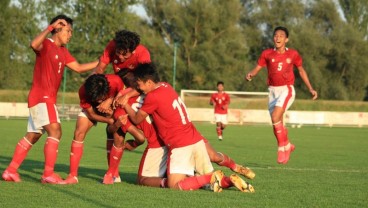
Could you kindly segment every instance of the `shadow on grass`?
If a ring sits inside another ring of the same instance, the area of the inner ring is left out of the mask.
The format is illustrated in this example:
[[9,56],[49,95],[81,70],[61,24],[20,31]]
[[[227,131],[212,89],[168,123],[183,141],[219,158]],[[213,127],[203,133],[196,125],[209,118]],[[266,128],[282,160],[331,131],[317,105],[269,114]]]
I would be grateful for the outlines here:
[[[36,160],[28,159],[26,158],[19,168],[20,175],[23,180],[36,182],[40,182],[44,167],[44,162]],[[98,181],[100,183],[102,183],[102,180],[107,170],[107,169],[92,168],[80,166],[78,170],[78,176],[79,180],[86,178]],[[124,173],[120,172],[122,180],[123,181],[129,184],[136,184],[137,174],[129,173]],[[69,165],[61,164],[56,163],[55,168],[55,172],[61,175],[66,177],[69,173]],[[6,168],[9,164],[12,158],[3,156],[0,156],[0,162],[1,174]],[[120,167],[120,170],[124,170],[123,167]]]

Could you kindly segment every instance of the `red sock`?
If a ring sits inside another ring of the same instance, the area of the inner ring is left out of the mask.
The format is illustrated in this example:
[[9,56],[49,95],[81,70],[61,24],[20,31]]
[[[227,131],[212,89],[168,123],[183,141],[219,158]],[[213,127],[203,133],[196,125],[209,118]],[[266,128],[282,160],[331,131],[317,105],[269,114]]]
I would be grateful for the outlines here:
[[274,124],[273,123],[273,128],[274,134],[276,137],[278,144],[279,147],[286,146],[284,145],[288,144],[288,140],[286,132],[284,127],[281,121],[279,122],[278,122]]
[[179,182],[178,184],[181,190],[196,190],[207,184],[209,184],[211,179],[212,174],[208,174],[206,175],[194,176],[186,178]]
[[107,174],[111,174],[113,175],[118,167],[119,164],[123,154],[123,148],[118,148],[114,146],[111,148],[110,157],[110,164],[108,169]]
[[26,158],[27,154],[32,147],[32,145],[24,136],[17,144],[14,153],[13,158],[7,169],[9,172],[14,173],[15,173],[25,158]]
[[221,181],[221,187],[223,188],[227,188],[233,186],[233,183],[231,182],[230,177],[224,176]]
[[227,167],[233,170],[237,169],[236,168],[236,163],[227,155],[223,153],[219,152],[217,152],[223,156],[223,160],[221,162],[217,163],[218,165]]
[[113,139],[107,139],[106,142],[106,149],[107,157],[108,167],[110,163],[110,152],[113,145]]
[[52,137],[48,137],[44,146],[45,165],[44,170],[43,176],[47,177],[48,176],[52,175],[54,171],[54,167],[56,162],[58,151],[59,140],[56,140],[58,139]]
[[70,160],[70,175],[74,176],[78,176],[78,171],[79,165],[83,152],[84,146],[83,142],[79,142],[74,140],[73,139],[71,147]]
[[217,134],[218,136],[222,136],[222,131],[221,127],[216,127]]

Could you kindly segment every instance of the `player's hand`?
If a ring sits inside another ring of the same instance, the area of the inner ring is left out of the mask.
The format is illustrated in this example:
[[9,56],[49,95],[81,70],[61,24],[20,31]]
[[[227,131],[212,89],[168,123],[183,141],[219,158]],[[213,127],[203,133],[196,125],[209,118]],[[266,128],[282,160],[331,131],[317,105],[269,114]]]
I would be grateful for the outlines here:
[[52,24],[50,25],[55,29],[59,29],[67,25],[68,23],[63,19],[59,19]]
[[112,109],[111,105],[112,107],[113,98],[109,98],[105,100],[102,103],[97,106],[97,110],[100,112],[105,113],[112,113]]
[[120,97],[116,100],[115,105],[118,106],[123,107],[124,109],[125,105],[127,105],[129,97],[126,95],[124,95]]
[[246,76],[245,78],[247,81],[251,81],[253,77],[253,75],[249,72]]
[[312,95],[312,100],[316,100],[318,96],[317,90],[316,92],[314,89],[311,89],[310,92]]

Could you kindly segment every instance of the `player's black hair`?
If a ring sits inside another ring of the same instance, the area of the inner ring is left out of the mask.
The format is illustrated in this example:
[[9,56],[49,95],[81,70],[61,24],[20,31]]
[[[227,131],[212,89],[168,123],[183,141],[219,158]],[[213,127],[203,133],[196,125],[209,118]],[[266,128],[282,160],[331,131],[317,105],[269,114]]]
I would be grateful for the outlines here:
[[140,43],[140,37],[137,33],[126,30],[120,30],[115,33],[115,37],[114,39],[116,43],[116,51],[122,51],[123,53],[124,54],[129,52],[133,52]]
[[222,81],[218,81],[217,84],[217,86],[221,84],[222,85],[224,85],[224,82]]
[[[69,24],[72,26],[73,26],[73,19],[72,19],[69,17],[63,14],[59,14],[61,15],[58,15],[55,17],[50,21],[50,25],[57,21],[59,19],[63,19]],[[50,33],[55,34],[57,31],[55,29]]]
[[135,82],[136,80],[133,73],[130,69],[126,68],[122,68],[124,69],[119,70],[117,74],[121,79],[126,87],[129,87],[136,88],[136,82]]
[[104,98],[108,95],[109,89],[110,88],[109,83],[105,75],[103,74],[94,74],[87,78],[87,79],[84,84],[85,89],[87,98],[91,103],[95,103],[100,99]]
[[134,73],[135,78],[140,80],[144,82],[148,81],[146,80],[151,80],[155,83],[156,83],[160,82],[160,78],[155,65],[152,63],[146,63],[142,64],[139,64],[133,73]]
[[281,30],[285,32],[287,39],[289,35],[289,32],[287,28],[282,26],[279,26],[275,28],[273,33],[275,36],[276,31]]

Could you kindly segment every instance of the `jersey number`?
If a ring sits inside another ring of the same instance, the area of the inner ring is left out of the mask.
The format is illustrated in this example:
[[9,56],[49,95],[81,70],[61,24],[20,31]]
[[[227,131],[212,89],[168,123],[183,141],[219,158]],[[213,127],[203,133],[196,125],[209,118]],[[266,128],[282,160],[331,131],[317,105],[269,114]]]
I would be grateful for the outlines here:
[[190,119],[188,115],[186,107],[184,103],[180,98],[179,96],[178,98],[174,100],[172,104],[173,108],[178,110],[181,118],[182,124],[187,124],[187,119],[189,123],[190,121]]
[[277,70],[280,71],[282,70],[283,63],[281,61],[280,63],[279,61]]

